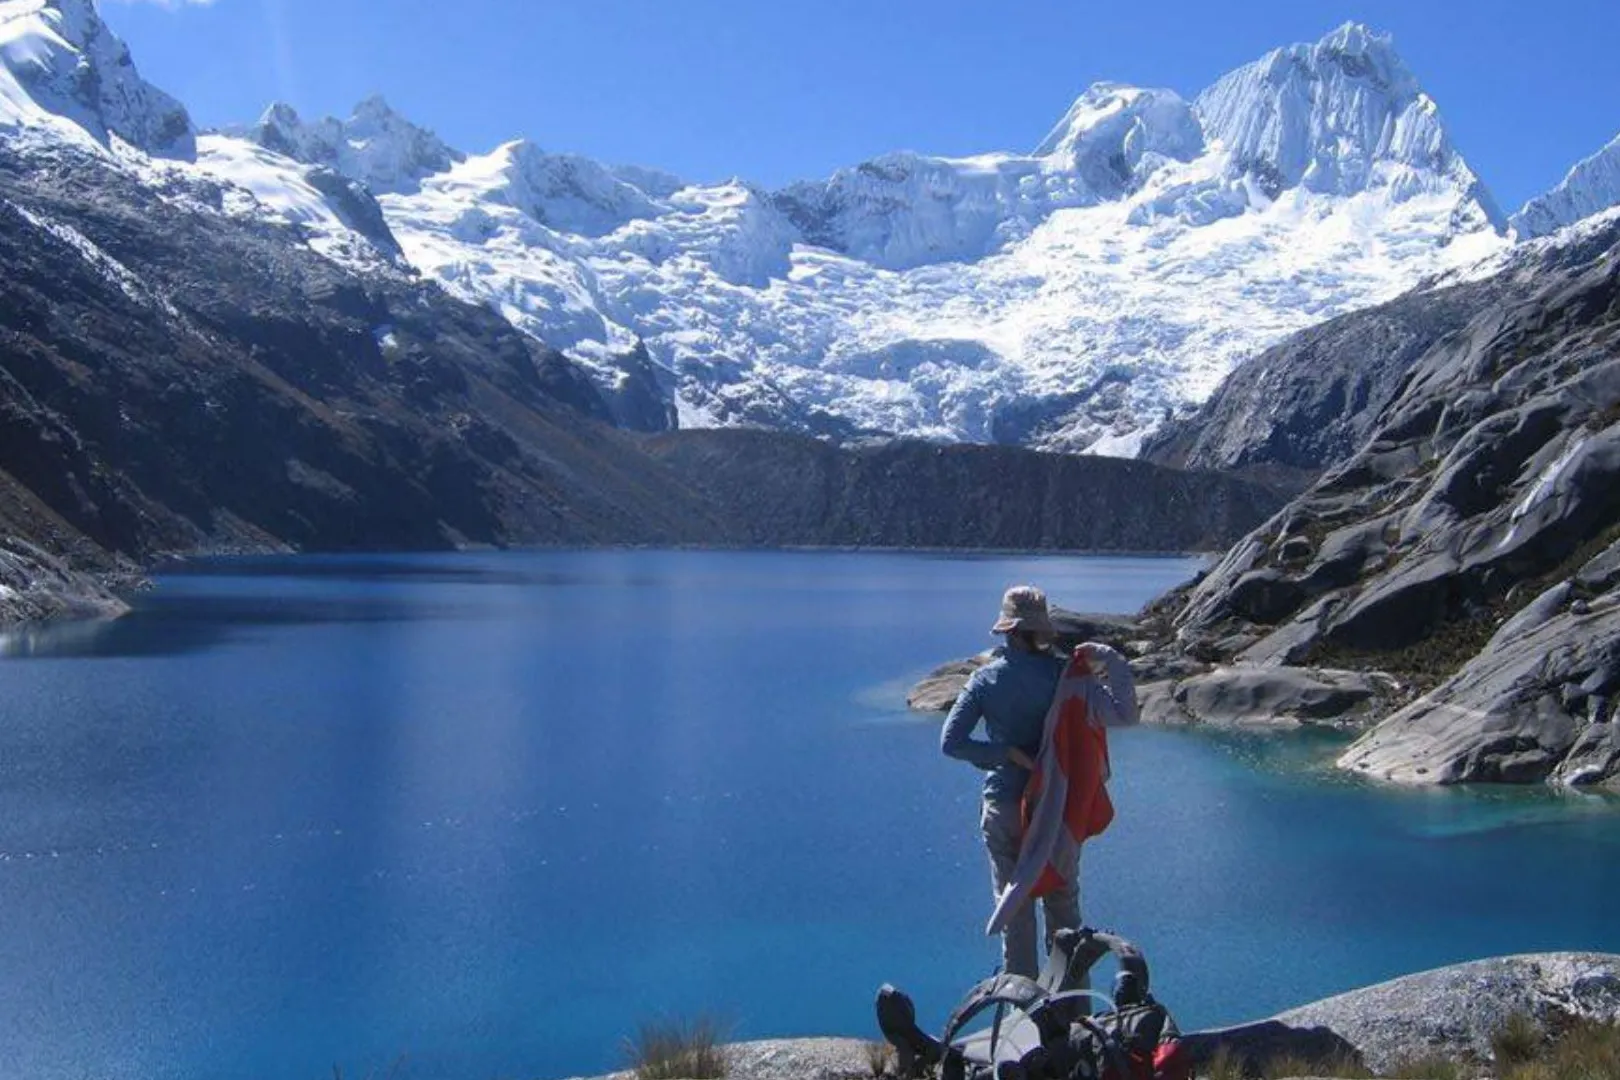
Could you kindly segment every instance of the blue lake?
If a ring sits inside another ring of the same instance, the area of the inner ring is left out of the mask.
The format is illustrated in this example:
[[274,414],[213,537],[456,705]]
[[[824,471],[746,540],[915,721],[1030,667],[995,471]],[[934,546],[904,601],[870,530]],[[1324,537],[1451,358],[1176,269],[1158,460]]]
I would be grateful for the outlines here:
[[[711,1012],[738,1037],[872,1033],[870,996],[883,980],[911,989],[930,1028],[993,963],[987,873],[976,829],[977,773],[937,754],[937,721],[904,712],[904,688],[936,662],[983,648],[1002,588],[1032,579],[1070,608],[1127,611],[1197,569],[1190,560],[773,553],[550,553],[221,561],[166,576],[127,619],[5,636],[0,665],[0,1076],[42,1080],[310,1078],[396,1072],[404,1080],[554,1077],[620,1067],[623,1040],[643,1019]],[[1620,949],[1620,818],[1612,801],[1521,790],[1395,792],[1342,779],[1327,768],[1335,742],[1303,736],[1246,737],[1141,729],[1114,734],[1116,826],[1086,849],[1083,897],[1087,918],[1144,944],[1162,997],[1186,1027],[1236,1021],[1407,971],[1490,954],[1558,948]]]

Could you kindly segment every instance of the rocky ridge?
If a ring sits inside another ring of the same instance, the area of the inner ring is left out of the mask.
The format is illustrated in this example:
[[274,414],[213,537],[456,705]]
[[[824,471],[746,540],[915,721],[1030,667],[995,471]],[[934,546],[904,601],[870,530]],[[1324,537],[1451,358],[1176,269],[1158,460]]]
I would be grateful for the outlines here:
[[1301,490],[1360,449],[1373,434],[1387,405],[1404,389],[1409,372],[1440,341],[1463,330],[1471,320],[1536,287],[1547,277],[1602,257],[1610,241],[1613,212],[1591,217],[1552,236],[1515,247],[1464,274],[1436,280],[1391,301],[1330,320],[1300,332],[1238,366],[1194,414],[1167,423],[1144,443],[1141,458],[1178,467],[1226,471],[1249,476],[1285,490]]
[[[671,425],[772,427],[848,441],[886,433],[1133,455],[1150,429],[1203,400],[1236,362],[1296,331],[1505,251],[1502,214],[1449,139],[1436,106],[1388,39],[1354,23],[1242,66],[1190,100],[1170,91],[1099,82],[1085,92],[1034,151],[951,159],[900,152],[773,192],[745,182],[697,186],[653,170],[603,164],[520,140],[471,158],[371,97],[347,119],[306,120],[279,104],[255,124],[197,137],[183,108],[142,79],[89,0],[0,0],[0,123],[15,141],[73,143],[155,163],[149,183],[225,181],[223,201],[235,215],[294,226],[317,252],[361,270],[390,265],[422,272],[462,299],[492,307],[525,333],[570,352],[618,417],[648,431]],[[1533,203],[1516,220],[1561,223],[1610,199],[1606,151],[1577,167],[1541,215]]]
[[1529,201],[1510,221],[1513,232],[1522,239],[1545,236],[1620,204],[1620,135],[1601,150],[1576,164],[1555,189]]
[[1523,781],[1614,782],[1620,775],[1611,703],[1620,685],[1620,352],[1620,219],[1609,219],[1568,240],[1562,258],[1505,273],[1512,286],[1459,330],[1440,337],[1408,369],[1363,446],[1239,544],[1202,581],[1155,611],[1175,651],[1221,667],[1278,675],[1300,666],[1354,667],[1388,672],[1404,690],[1399,706],[1342,756],[1342,767],[1401,782]]

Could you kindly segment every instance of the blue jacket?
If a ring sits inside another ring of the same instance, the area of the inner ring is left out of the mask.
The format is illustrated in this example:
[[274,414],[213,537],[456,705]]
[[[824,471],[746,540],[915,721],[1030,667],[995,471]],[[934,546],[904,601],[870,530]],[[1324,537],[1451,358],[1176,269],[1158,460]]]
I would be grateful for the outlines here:
[[[972,675],[945,720],[941,735],[941,749],[946,755],[968,762],[987,771],[983,797],[991,802],[1015,801],[1021,798],[1030,774],[1008,760],[1008,751],[1016,746],[1033,758],[1039,753],[1045,721],[1066,661],[1055,655],[1003,648],[996,650],[991,661]],[[972,737],[981,719],[985,725],[986,740]]]

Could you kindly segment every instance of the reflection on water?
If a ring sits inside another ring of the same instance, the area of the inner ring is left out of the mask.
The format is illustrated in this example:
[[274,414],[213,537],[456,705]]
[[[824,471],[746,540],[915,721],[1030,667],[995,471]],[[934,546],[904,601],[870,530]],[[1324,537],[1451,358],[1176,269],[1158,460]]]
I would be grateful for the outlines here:
[[175,597],[165,594],[146,594],[135,599],[132,612],[116,618],[69,621],[24,626],[0,631],[0,657],[19,659],[146,657],[186,654],[240,639],[248,631],[261,628],[475,618],[480,610],[471,605],[430,605],[383,597],[320,598],[253,595]]
[[306,580],[334,580],[348,583],[397,581],[423,583],[456,583],[498,585],[578,585],[591,579],[581,574],[561,572],[540,567],[521,568],[466,556],[432,555],[390,558],[363,555],[290,558],[283,556],[249,556],[178,561],[160,566],[155,573],[162,578],[206,577],[239,579],[250,578],[276,578]]

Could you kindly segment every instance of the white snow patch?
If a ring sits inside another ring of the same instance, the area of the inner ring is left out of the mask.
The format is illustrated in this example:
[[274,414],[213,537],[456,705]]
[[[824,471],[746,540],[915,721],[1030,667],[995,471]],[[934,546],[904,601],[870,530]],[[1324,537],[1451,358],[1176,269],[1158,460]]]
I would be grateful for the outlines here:
[[1086,453],[1097,456],[1133,459],[1139,456],[1144,442],[1153,433],[1151,428],[1143,428],[1122,434],[1111,434],[1096,440],[1086,449]]
[[72,226],[8,201],[19,214],[32,224],[70,247],[87,263],[120,289],[128,298],[144,305],[158,307],[173,318],[180,319],[180,313],[166,297],[159,296],[150,289],[129,269]]
[[231,216],[274,220],[300,229],[311,249],[337,263],[354,269],[369,270],[388,265],[388,259],[370,241],[347,225],[326,196],[309,182],[307,166],[243,139],[219,135],[206,135],[198,139],[198,156],[194,165],[170,167],[190,170],[225,184],[223,210]]

